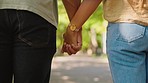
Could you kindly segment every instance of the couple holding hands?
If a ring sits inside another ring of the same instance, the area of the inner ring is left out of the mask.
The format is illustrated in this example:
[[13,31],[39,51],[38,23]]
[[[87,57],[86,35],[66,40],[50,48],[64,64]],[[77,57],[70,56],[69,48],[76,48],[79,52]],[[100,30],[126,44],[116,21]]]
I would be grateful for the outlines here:
[[[0,0],[0,83],[12,83],[12,78],[14,75],[14,83],[49,83],[50,77],[51,65],[53,57],[56,51],[56,30],[58,23],[57,0]],[[82,26],[93,13],[101,2],[103,3],[103,7],[104,17],[108,22],[107,31],[107,52],[111,74],[112,74],[113,83],[148,83],[148,22],[148,0],[62,0],[68,15],[70,23],[68,25],[66,31],[63,36],[64,38],[64,42],[62,48],[62,53],[66,52],[70,55],[75,54],[81,49],[82,43]]]
[[67,27],[66,31],[63,36],[64,38],[64,43],[62,48],[62,52],[67,52],[69,55],[77,53],[81,48],[82,44],[82,26],[91,15],[96,9],[101,2],[101,0],[92,0],[94,1],[88,0],[84,0],[81,4],[81,0],[62,0],[68,15],[70,22],[68,26]]

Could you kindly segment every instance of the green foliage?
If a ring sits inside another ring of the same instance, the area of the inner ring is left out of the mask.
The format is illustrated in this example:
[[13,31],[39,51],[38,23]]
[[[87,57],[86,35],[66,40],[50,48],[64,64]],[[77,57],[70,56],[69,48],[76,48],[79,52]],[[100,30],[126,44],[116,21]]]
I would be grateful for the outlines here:
[[105,32],[105,25],[104,24],[105,20],[103,18],[103,10],[102,12],[103,8],[102,3],[96,10],[93,14],[93,15],[90,16],[90,17],[86,22],[83,27],[83,31],[86,33],[83,33],[83,43],[84,47],[82,48],[86,48],[84,49],[88,48],[89,45],[87,44],[90,44],[90,37],[89,32],[90,34],[90,28],[94,28],[96,32],[98,45],[100,49],[102,46],[102,33]]
[[66,13],[65,9],[61,0],[59,0],[58,3],[58,7],[59,19],[59,23],[57,31],[57,47],[60,48],[62,44],[63,40],[63,33],[64,33],[68,23],[69,23],[69,20]]
[[[91,40],[90,42],[90,28],[94,28],[96,32],[97,36],[96,40],[97,40],[99,48],[103,47],[102,46],[102,33],[105,32],[105,25],[103,24],[107,24],[104,22],[106,22],[103,18],[102,5],[100,5],[94,13],[92,16],[91,14],[91,16],[84,25],[83,28],[83,43],[82,50],[87,50],[89,48]],[[59,23],[57,31],[57,47],[60,48],[61,48],[61,47],[63,40],[63,33],[64,33],[67,26],[69,22],[69,20],[66,13],[65,9],[61,0],[58,1],[58,6],[59,10],[58,8],[59,16]]]

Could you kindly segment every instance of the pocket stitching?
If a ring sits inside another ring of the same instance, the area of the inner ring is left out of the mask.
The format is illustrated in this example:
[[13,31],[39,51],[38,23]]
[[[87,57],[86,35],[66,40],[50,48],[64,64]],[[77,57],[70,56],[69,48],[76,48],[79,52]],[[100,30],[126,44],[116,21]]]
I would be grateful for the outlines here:
[[119,34],[116,40],[122,41],[130,43],[134,41],[143,37],[144,37],[145,30],[144,26],[143,28],[140,29],[142,29],[140,34],[138,34],[133,37],[126,38],[126,39],[121,36],[121,34]]

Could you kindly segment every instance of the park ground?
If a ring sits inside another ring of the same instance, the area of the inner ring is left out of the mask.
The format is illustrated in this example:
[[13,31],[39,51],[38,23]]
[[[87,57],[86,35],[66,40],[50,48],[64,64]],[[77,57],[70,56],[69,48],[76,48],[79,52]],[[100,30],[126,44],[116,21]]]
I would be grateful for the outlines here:
[[78,55],[67,56],[69,55],[63,56],[58,56],[54,57],[52,64],[52,68],[51,77],[50,83],[112,83],[111,76],[108,64],[108,61],[106,57],[105,58],[105,54],[102,58],[102,56],[98,57],[94,57],[83,54],[82,55],[76,54]]

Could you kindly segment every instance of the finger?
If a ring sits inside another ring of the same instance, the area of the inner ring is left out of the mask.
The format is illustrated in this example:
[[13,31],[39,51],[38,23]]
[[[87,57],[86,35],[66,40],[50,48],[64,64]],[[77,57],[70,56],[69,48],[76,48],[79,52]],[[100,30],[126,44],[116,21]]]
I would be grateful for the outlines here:
[[78,46],[80,50],[82,46],[82,36],[81,34],[78,38],[77,46]]
[[69,45],[67,43],[66,47],[66,51],[69,55],[73,54],[69,51]]
[[77,44],[77,46],[81,47],[82,45],[82,41],[78,41]]
[[77,51],[79,51],[81,49],[82,45],[82,32],[81,31],[77,32],[79,33],[77,43],[77,45],[72,45],[72,48],[76,50]]
[[71,53],[72,54],[76,54],[78,52],[76,50],[72,49],[72,46],[68,46],[70,47],[68,48]]
[[78,44],[76,47],[73,43],[72,45],[72,49],[76,50],[74,51],[79,51],[81,49],[82,45],[83,44]]
[[82,46],[82,42],[80,40],[79,42],[78,40],[77,45],[72,44],[71,47],[72,45],[72,49],[76,50],[74,51],[79,51],[80,50]]

